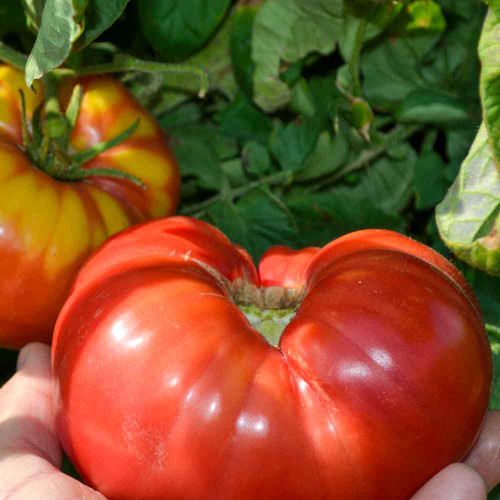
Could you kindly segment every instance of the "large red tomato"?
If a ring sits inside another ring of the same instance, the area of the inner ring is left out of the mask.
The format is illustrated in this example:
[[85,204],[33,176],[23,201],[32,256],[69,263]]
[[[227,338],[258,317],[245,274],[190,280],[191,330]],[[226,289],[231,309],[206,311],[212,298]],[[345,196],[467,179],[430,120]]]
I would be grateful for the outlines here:
[[136,176],[145,184],[146,190],[119,178],[91,176],[81,181],[64,182],[53,178],[32,164],[23,147],[21,108],[18,89],[22,89],[26,98],[28,118],[42,100],[43,88],[38,85],[36,94],[24,86],[24,74],[8,66],[0,66],[0,347],[17,348],[32,340],[49,342],[57,316],[67,296],[72,281],[86,257],[109,236],[135,223],[171,214],[175,211],[179,192],[179,175],[176,163],[156,122],[132,97],[121,84],[105,76],[82,79],[83,97],[79,115],[70,140],[72,151],[80,151],[117,136],[139,118],[139,125],[133,135],[116,147],[101,154],[86,164],[87,168],[113,168]]
[[[381,230],[359,231],[336,240],[323,248],[296,252],[280,247],[268,251],[257,273],[247,253],[207,223],[178,216],[134,227],[110,239],[85,265],[57,321],[53,346],[54,397],[58,435],[66,452],[87,482],[112,500],[289,499],[405,500],[441,468],[464,457],[477,437],[487,409],[492,373],[491,353],[476,300],[461,274],[447,261],[432,250],[397,233]],[[253,328],[237,305],[242,305],[254,322],[258,307],[248,307],[249,300],[262,307],[283,306],[294,315],[275,347]]]

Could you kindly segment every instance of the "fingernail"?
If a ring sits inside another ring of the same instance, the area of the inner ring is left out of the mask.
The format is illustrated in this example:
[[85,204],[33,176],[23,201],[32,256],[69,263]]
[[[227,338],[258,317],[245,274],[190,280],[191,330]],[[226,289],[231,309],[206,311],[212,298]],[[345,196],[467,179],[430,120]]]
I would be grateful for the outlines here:
[[24,346],[19,352],[17,362],[17,369],[18,371],[22,369],[26,364],[30,356],[31,350],[29,343],[28,345]]

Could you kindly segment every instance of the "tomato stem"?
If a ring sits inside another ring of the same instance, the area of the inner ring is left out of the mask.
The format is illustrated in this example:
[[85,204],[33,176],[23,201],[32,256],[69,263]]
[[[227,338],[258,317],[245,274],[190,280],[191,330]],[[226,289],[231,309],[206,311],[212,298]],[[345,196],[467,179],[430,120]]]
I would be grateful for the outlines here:
[[72,168],[77,168],[104,152],[118,145],[132,135],[139,125],[139,119],[137,119],[130,127],[116,137],[104,142],[99,143],[94,146],[83,151],[75,154],[71,157]]
[[200,98],[204,98],[209,88],[209,82],[207,73],[199,68],[189,65],[164,63],[139,59],[131,56],[117,55],[111,63],[107,63],[91,66],[85,66],[81,67],[76,70],[64,68],[54,69],[54,73],[63,76],[73,76],[71,77],[119,72],[126,71],[138,71],[150,73],[163,73],[192,74],[199,78],[200,82],[200,88],[198,94]]
[[356,33],[355,41],[352,53],[348,64],[350,72],[352,77],[353,85],[353,95],[356,97],[360,97],[362,94],[360,78],[360,60],[361,50],[364,41],[367,21],[365,19],[361,19]]
[[286,183],[291,183],[293,179],[293,173],[287,170],[275,173],[265,177],[241,187],[227,191],[224,187],[218,194],[202,202],[188,206],[181,210],[179,213],[183,215],[199,215],[204,213],[206,208],[207,208],[213,204],[224,199],[232,199],[240,197],[244,195],[248,192],[254,189],[262,186]]
[[[137,177],[117,169],[85,168],[85,164],[100,154],[122,143],[132,135],[139,125],[139,120],[117,136],[109,140],[97,144],[83,151],[73,154],[68,153],[70,136],[77,119],[83,96],[81,85],[75,85],[66,111],[63,115],[58,98],[58,80],[53,74],[44,75],[45,91],[45,101],[33,112],[32,125],[32,134],[30,134],[24,94],[20,91],[23,145],[28,155],[35,166],[57,180],[76,181],[92,176],[106,176],[127,180],[145,189],[144,183]],[[45,121],[42,125],[41,115],[45,111]]]
[[261,309],[253,305],[238,305],[238,307],[243,313],[251,325],[253,327],[272,345],[277,348],[282,334],[286,327],[296,314],[296,308],[278,309]]

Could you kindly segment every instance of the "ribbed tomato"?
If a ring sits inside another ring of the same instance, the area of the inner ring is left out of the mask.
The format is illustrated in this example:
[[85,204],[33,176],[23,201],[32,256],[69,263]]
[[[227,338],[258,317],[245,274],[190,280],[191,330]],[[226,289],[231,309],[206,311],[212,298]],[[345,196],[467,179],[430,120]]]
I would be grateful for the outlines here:
[[22,89],[26,98],[28,119],[42,99],[43,88],[38,85],[36,94],[24,86],[24,74],[8,66],[0,66],[0,347],[17,348],[30,341],[50,342],[55,321],[76,273],[87,256],[108,237],[134,223],[172,214],[176,208],[179,192],[179,175],[176,163],[156,122],[134,99],[121,84],[107,77],[86,78],[80,81],[83,87],[83,99],[77,121],[71,136],[70,149],[79,151],[116,136],[139,118],[139,125],[133,135],[114,148],[101,154],[86,164],[86,168],[113,168],[135,175],[146,185],[145,190],[124,179],[92,176],[80,181],[65,182],[55,179],[33,165],[23,148],[20,99],[18,89]]
[[[210,225],[190,218],[175,217],[132,227],[107,241],[83,268],[57,321],[52,352],[57,431],[64,449],[88,483],[112,500],[205,499],[288,499],[407,500],[423,483],[449,463],[461,460],[470,449],[481,429],[489,399],[492,370],[491,354],[476,298],[462,276],[449,262],[429,248],[394,232],[379,230],[359,231],[335,240],[321,249],[311,248],[298,252],[278,246],[264,254],[258,273],[247,253]],[[274,316],[288,323],[275,347],[255,329],[242,312],[260,329],[269,321],[269,307],[279,307]]]

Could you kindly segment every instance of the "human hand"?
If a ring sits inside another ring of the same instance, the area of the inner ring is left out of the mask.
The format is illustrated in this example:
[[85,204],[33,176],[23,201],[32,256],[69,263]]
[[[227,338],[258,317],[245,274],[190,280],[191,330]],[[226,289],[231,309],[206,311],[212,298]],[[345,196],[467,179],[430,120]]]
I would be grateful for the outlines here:
[[[41,500],[107,500],[102,495],[60,471],[62,452],[55,433],[51,402],[50,348],[42,344],[30,344],[20,351],[17,374],[0,389],[0,498],[12,500],[30,500],[34,498]],[[485,500],[487,492],[500,482],[500,411],[490,411],[478,440],[464,462],[449,465],[425,484],[410,500]]]
[[0,390],[0,499],[19,500],[106,500],[104,496],[73,478],[61,472],[62,452],[56,436],[51,401],[52,390],[51,385],[50,347],[37,343],[28,345],[20,351],[17,364],[18,371]]

